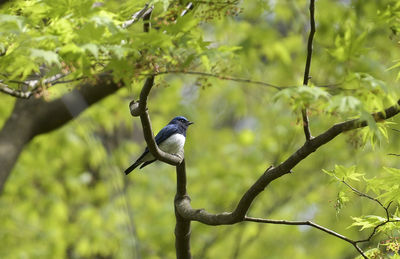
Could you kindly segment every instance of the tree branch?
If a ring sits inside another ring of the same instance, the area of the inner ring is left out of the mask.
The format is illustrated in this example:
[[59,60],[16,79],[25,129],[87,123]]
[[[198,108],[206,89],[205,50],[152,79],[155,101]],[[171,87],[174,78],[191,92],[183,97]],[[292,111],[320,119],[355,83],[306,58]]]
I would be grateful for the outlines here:
[[58,99],[48,102],[41,98],[21,99],[17,99],[13,110],[0,132],[0,193],[3,189],[6,181],[15,163],[26,144],[30,142],[35,136],[49,132],[62,126],[77,116],[88,107],[120,89],[119,84],[114,82],[112,76],[108,74],[100,74],[95,81],[82,83],[74,90]]
[[[355,188],[349,184],[345,181],[340,179],[336,176],[335,177],[336,179],[344,184],[349,188],[357,195],[361,197],[364,197],[373,201],[379,204],[385,211],[388,219],[389,219],[389,215],[388,210],[379,200],[360,191]],[[390,201],[389,206],[391,203]]]
[[294,221],[280,220],[276,220],[257,218],[245,216],[244,221],[272,224],[289,225],[304,225],[312,227],[320,230],[330,235],[334,236],[347,242],[353,245],[357,250],[364,258],[368,259],[365,254],[359,246],[358,248],[357,241],[352,240],[349,238],[334,231],[319,225],[311,221]]
[[385,221],[380,223],[374,227],[372,232],[371,233],[368,237],[368,238],[355,241],[353,242],[356,244],[365,242],[369,242],[376,233],[380,227],[381,227],[391,222],[398,222],[398,220],[392,220],[390,219],[389,208],[390,206],[393,202],[392,201],[385,207],[381,201],[376,198],[373,197],[358,190],[343,180],[341,180],[337,177],[335,176],[337,180],[338,180],[344,184],[354,192],[358,196],[366,198],[375,202],[378,203],[379,206],[384,209],[386,217]]
[[17,90],[11,88],[7,85],[2,83],[2,81],[0,81],[0,92],[2,92],[11,96],[24,99],[27,99],[32,95],[31,92],[25,92]]
[[157,159],[164,162],[175,166],[181,163],[183,159],[181,157],[167,153],[159,149],[155,141],[153,133],[149,115],[147,109],[147,99],[152,87],[154,83],[154,76],[149,76],[146,80],[140,94],[140,99],[138,107],[138,113],[140,117],[144,136],[147,146],[151,154]]
[[82,80],[88,77],[80,77],[68,80],[61,81],[60,79],[64,78],[69,75],[61,73],[44,79],[38,79],[22,81],[7,80],[7,82],[17,83],[21,84],[30,88],[32,90],[24,91],[10,88],[9,85],[5,84],[0,80],[0,91],[9,95],[15,97],[23,99],[28,99],[39,92],[40,92],[41,85],[47,89],[57,84],[69,83]]
[[[177,178],[178,184],[185,186],[185,195],[180,196],[176,196],[175,203],[175,212],[188,221],[194,220],[209,225],[226,225],[233,224],[244,221],[249,221],[275,224],[298,225],[308,225],[344,240],[353,245],[358,252],[365,258],[367,258],[364,252],[358,245],[358,243],[369,241],[375,234],[379,227],[393,221],[389,219],[388,209],[390,204],[385,208],[387,215],[387,220],[375,227],[373,231],[367,239],[354,241],[346,237],[331,230],[316,224],[310,221],[296,221],[270,220],[247,217],[246,214],[254,199],[274,180],[290,172],[297,164],[303,160],[310,154],[314,152],[321,146],[329,142],[341,133],[351,130],[367,126],[367,121],[359,119],[355,119],[336,124],[318,136],[309,140],[280,165],[276,167],[269,167],[264,173],[246,192],[242,197],[234,211],[215,214],[209,213],[203,209],[192,209],[189,196],[186,193],[186,178],[184,164],[180,165],[181,169],[180,173],[185,175]],[[396,115],[400,112],[400,99],[396,104],[381,112],[371,114],[375,121],[379,122],[390,118]],[[355,192],[360,194],[362,192]]]
[[[312,48],[313,40],[315,32],[315,19],[314,14],[315,4],[315,0],[310,0],[310,4],[309,8],[310,14],[310,31],[308,39],[307,50],[307,55],[304,74],[303,85],[303,86],[307,86],[310,77],[309,75],[311,63],[312,53]],[[302,112],[303,126],[304,134],[305,132],[306,141],[309,141],[312,137],[309,126],[309,121],[307,113],[307,107],[303,107]]]
[[149,4],[145,4],[144,8],[143,8],[137,12],[132,15],[131,19],[128,20],[123,23],[122,28],[126,29],[126,28],[130,27],[130,26],[138,21],[145,16],[148,12],[152,12],[154,6],[150,6],[149,8]]
[[[191,258],[190,247],[190,240],[191,230],[190,225],[191,221],[181,216],[175,207],[176,224],[175,231],[176,240],[175,238],[176,253],[177,259],[187,259]],[[186,175],[185,162],[183,159],[182,163],[176,166],[177,178],[177,192],[174,200],[179,200],[187,196],[186,185]]]
[[196,75],[203,76],[212,77],[223,80],[228,80],[232,81],[241,82],[259,85],[270,87],[278,90],[282,90],[286,88],[294,87],[296,86],[286,86],[288,87],[283,86],[279,86],[264,82],[260,81],[256,81],[249,79],[243,78],[239,78],[228,76],[203,72],[195,71],[175,70],[167,70],[169,71],[164,71],[158,72],[153,76],[156,76],[166,74],[181,74]]
[[[192,2],[189,2],[186,6],[184,10],[181,12],[180,16],[182,17],[188,13],[188,12],[194,8],[194,6]],[[197,1],[196,3],[198,3]]]

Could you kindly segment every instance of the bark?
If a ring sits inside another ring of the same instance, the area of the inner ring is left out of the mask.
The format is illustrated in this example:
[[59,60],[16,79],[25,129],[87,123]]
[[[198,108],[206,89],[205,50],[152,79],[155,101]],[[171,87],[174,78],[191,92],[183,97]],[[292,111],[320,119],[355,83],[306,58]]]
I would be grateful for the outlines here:
[[[175,229],[175,233],[176,239],[175,238],[176,255],[177,259],[188,259],[192,258],[190,250],[190,240],[191,230],[190,223],[191,221],[184,218],[180,215],[175,206],[176,225]],[[178,200],[184,197],[188,197],[186,189],[186,178],[185,163],[183,159],[182,163],[176,166],[177,178],[177,192],[174,200]]]

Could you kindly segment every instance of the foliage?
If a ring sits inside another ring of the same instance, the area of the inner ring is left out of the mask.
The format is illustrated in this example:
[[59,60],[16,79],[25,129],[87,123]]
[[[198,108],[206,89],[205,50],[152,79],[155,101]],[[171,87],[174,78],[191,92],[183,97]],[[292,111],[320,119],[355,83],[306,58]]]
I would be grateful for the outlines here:
[[[90,109],[60,130],[35,138],[23,152],[0,199],[0,258],[174,258],[174,168],[158,162],[125,178],[122,172],[144,147],[139,120],[132,121],[127,105],[132,98],[137,99],[144,76],[150,73],[161,73],[149,100],[149,109],[155,131],[159,130],[172,117],[183,114],[196,123],[189,129],[185,152],[188,175],[188,189],[194,207],[216,212],[231,210],[243,193],[269,165],[278,165],[304,142],[300,114],[303,105],[308,106],[312,133],[318,134],[337,122],[357,117],[367,119],[369,127],[338,137],[297,166],[293,173],[273,183],[255,202],[250,211],[251,216],[292,220],[311,220],[356,240],[367,238],[376,225],[387,220],[384,211],[377,203],[356,195],[341,180],[388,205],[391,220],[399,220],[399,158],[388,153],[399,154],[399,134],[396,130],[398,118],[384,124],[375,123],[370,114],[393,104],[399,98],[398,81],[399,3],[395,1],[337,1],[319,0],[316,4],[317,29],[311,68],[311,87],[300,87],[304,70],[308,16],[308,1],[232,1],[228,2],[194,1],[195,8],[185,16],[178,18],[188,1],[155,0],[150,33],[143,32],[141,21],[124,30],[122,24],[145,5],[145,1],[107,1],[15,0],[0,8],[0,80],[7,81],[13,89],[21,89],[20,83],[46,67],[46,77],[60,73],[68,74],[65,79],[91,79],[100,71],[112,71],[115,82],[122,81],[128,86]],[[251,222],[237,226],[210,227],[192,222],[192,250],[196,258],[340,258],[359,256],[353,247],[343,241],[306,227],[259,225]],[[391,222],[379,228],[372,241],[361,245],[373,258],[398,258],[399,222]],[[259,85],[185,74],[189,71],[199,71],[265,82],[283,87],[279,90]],[[0,95],[0,125],[11,113],[13,98]],[[49,99],[56,98],[75,86],[71,83],[46,89]]]

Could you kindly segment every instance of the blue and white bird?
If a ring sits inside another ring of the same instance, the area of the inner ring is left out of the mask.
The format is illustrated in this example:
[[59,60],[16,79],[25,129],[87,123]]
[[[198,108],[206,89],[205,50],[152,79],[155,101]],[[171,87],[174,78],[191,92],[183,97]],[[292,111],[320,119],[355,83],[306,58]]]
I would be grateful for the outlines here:
[[[160,132],[156,135],[155,140],[159,148],[164,152],[179,156],[183,158],[184,152],[184,146],[186,138],[186,132],[189,125],[194,124],[182,116],[177,116],[170,121],[169,124],[162,128]],[[143,153],[130,167],[125,170],[125,174],[127,175],[137,167],[141,164],[140,169],[152,163],[156,160],[153,155],[149,151],[147,147]]]

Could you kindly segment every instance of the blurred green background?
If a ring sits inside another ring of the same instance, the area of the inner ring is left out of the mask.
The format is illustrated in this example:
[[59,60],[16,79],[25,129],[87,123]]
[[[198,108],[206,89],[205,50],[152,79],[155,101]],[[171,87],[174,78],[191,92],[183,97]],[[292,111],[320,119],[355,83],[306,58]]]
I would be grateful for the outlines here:
[[[23,151],[0,198],[0,258],[175,258],[174,237],[175,218],[174,214],[175,168],[159,162],[125,176],[122,171],[132,163],[145,147],[139,119],[130,116],[128,105],[132,99],[137,99],[143,82],[138,80],[85,111],[82,115],[56,131],[36,137]],[[185,74],[168,74],[156,78],[156,87],[152,90],[148,103],[153,128],[157,133],[173,116],[182,115],[196,123],[188,129],[185,154],[188,177],[188,190],[194,208],[204,208],[210,212],[231,211],[244,193],[268,166],[280,164],[304,142],[299,106],[291,92],[280,92],[270,87]],[[322,88],[331,95],[329,101],[316,97],[309,102],[312,135],[320,134],[336,122],[392,105],[399,95],[396,69],[388,70],[400,56],[397,16],[400,8],[396,1],[337,1],[319,0],[316,4],[317,32],[315,36],[311,73],[313,85],[340,85]],[[399,133],[391,130],[397,124],[389,124],[388,137],[373,143],[363,140],[371,129],[359,130],[341,135],[320,149],[294,168],[294,172],[275,181],[256,199],[248,214],[255,217],[294,220],[310,220],[355,239],[367,237],[370,232],[348,227],[352,222],[351,216],[374,214],[385,216],[376,204],[347,192],[349,202],[342,204],[339,197],[346,189],[321,170],[332,170],[336,164],[354,166],[368,178],[382,174],[382,167],[399,167],[400,160],[387,153],[399,153]],[[217,17],[200,23],[197,29],[205,40],[216,46],[238,47],[223,59],[210,57],[209,62],[220,74],[266,82],[281,86],[296,86],[302,83],[309,26],[308,1],[266,1],[244,0],[238,3],[238,15]],[[348,243],[308,227],[271,225],[246,222],[231,226],[210,227],[193,221],[191,243],[193,258],[355,258],[357,251]],[[15,98],[0,94],[0,127],[10,114]],[[141,7],[145,1],[106,1],[105,8],[118,9],[118,5]],[[356,110],[343,103],[343,97],[355,96],[360,104]],[[389,236],[381,235],[361,247],[365,249],[373,248]],[[367,192],[363,181],[353,181],[352,185]]]

